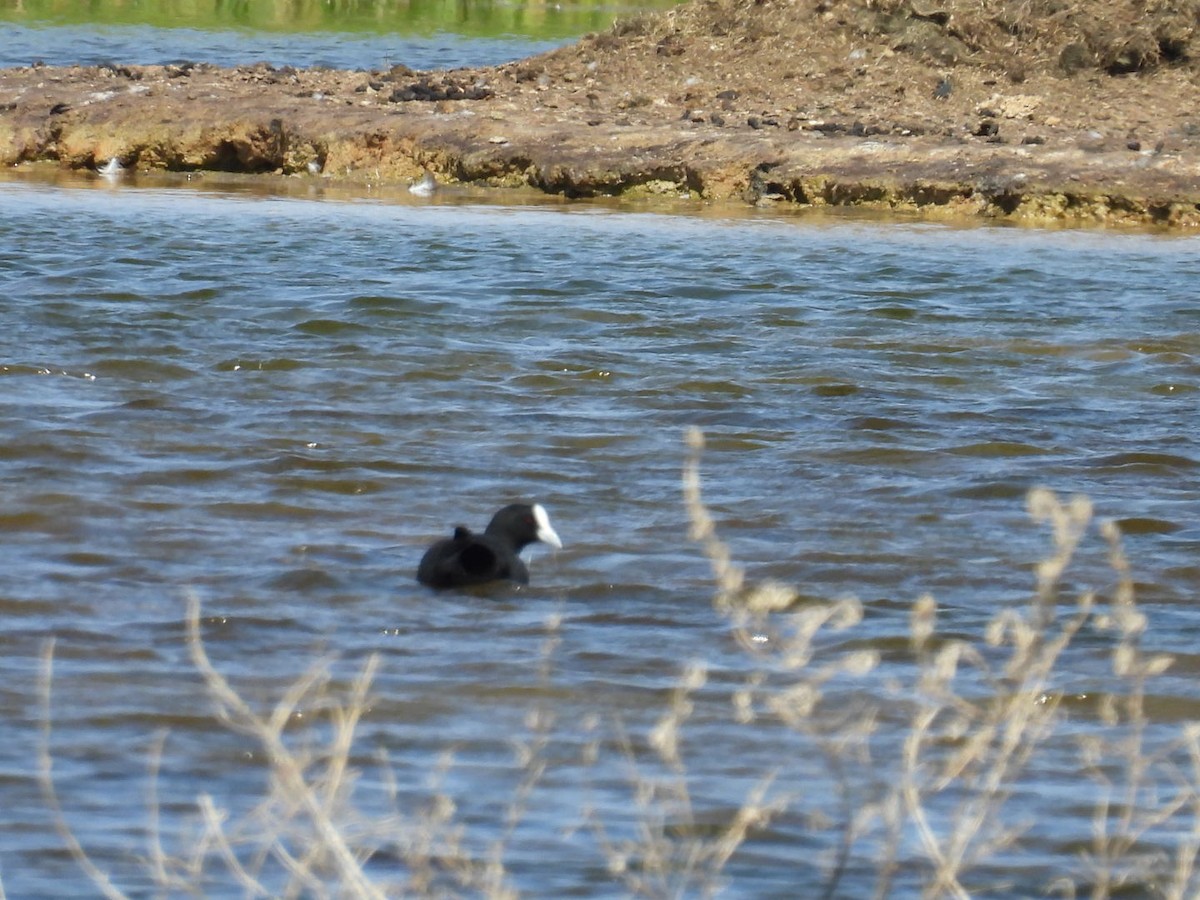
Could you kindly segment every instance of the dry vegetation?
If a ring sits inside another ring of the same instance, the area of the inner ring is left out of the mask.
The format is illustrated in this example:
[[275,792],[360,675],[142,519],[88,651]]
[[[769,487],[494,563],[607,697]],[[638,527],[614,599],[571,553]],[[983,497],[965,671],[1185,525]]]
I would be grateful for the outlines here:
[[[1085,3],[1063,0],[900,0],[867,0],[864,8],[876,17],[865,24],[885,34],[898,25],[901,34],[917,26],[912,22],[926,22],[940,30],[945,37],[958,41],[968,54],[978,54],[980,60],[1001,64],[1015,56],[1070,74],[1092,66],[1114,75],[1148,70],[1159,64],[1193,63],[1197,48],[1194,43],[1200,19],[1200,4],[1193,0],[1120,0],[1103,3]],[[920,42],[910,44],[916,50]]]
[[670,34],[729,40],[730,48],[753,48],[755,52],[777,52],[782,75],[809,49],[805,36],[812,38],[812,49],[819,57],[821,44],[845,36],[877,39],[904,53],[944,65],[984,65],[1010,71],[1016,78],[1033,69],[1069,75],[1092,68],[1113,75],[1147,72],[1162,64],[1194,67],[1199,56],[1200,1],[1196,0],[1118,0],[1102,3],[1061,0],[818,0],[814,3],[780,2],[773,0],[710,0],[681,7],[663,16],[643,15],[619,21],[610,35],[593,38],[598,43],[616,46],[627,36],[648,35],[667,40],[657,46],[663,56],[678,53]]
[[[625,88],[624,103],[636,109],[642,87],[647,104],[663,91],[731,124],[756,114],[763,127],[805,128],[810,118],[838,121],[861,133],[964,135],[964,112],[992,108],[985,116],[1034,126],[1028,134],[1048,140],[1060,125],[1070,129],[1117,128],[1177,144],[1193,135],[1195,82],[1200,56],[1200,0],[1117,0],[1108,4],[1045,0],[708,0],[618,21],[611,31],[517,66],[518,71],[547,72],[552,79],[585,69],[599,87]],[[1003,143],[1022,136],[1002,131],[992,139]],[[597,103],[604,106],[604,91],[596,91]]]
[[[730,719],[751,732],[761,723],[786,726],[804,739],[836,788],[833,801],[776,790],[788,763],[764,772],[736,810],[715,826],[694,808],[686,739],[694,699],[707,680],[702,660],[687,665],[656,723],[636,739],[614,722],[614,739],[588,741],[584,766],[615,745],[626,757],[635,827],[630,838],[628,823],[605,822],[594,810],[581,815],[615,884],[634,897],[710,896],[722,891],[726,864],[763,827],[782,814],[804,817],[827,844],[822,880],[808,895],[841,896],[852,861],[860,896],[864,866],[872,873],[874,897],[896,896],[898,872],[920,868],[922,896],[966,898],[992,860],[1018,852],[1028,824],[1010,815],[1010,800],[1044,750],[1072,748],[1081,774],[1081,796],[1094,802],[1092,841],[1081,858],[1062,860],[1060,876],[1044,888],[1057,896],[1195,896],[1200,887],[1200,729],[1186,724],[1170,739],[1153,738],[1145,701],[1153,679],[1168,668],[1171,659],[1141,650],[1145,622],[1115,526],[1101,525],[1116,586],[1107,594],[1066,595],[1063,584],[1076,549],[1092,535],[1090,503],[1080,498],[1064,504],[1048,491],[1035,489],[1028,499],[1032,518],[1051,527],[1052,552],[1037,568],[1036,588],[1024,608],[1001,609],[977,640],[951,639],[939,631],[936,601],[923,596],[912,606],[906,672],[892,699],[847,701],[845,688],[881,665],[878,649],[828,651],[831,636],[852,635],[864,612],[856,601],[803,601],[788,584],[749,582],[718,535],[701,495],[699,464],[704,437],[693,429],[683,476],[684,497],[695,537],[712,563],[715,606],[750,657],[744,683],[731,694]],[[417,808],[402,809],[393,783],[393,814],[370,816],[357,806],[351,759],[356,727],[367,708],[376,659],[372,656],[348,690],[332,690],[326,665],[316,666],[269,710],[254,710],[212,664],[204,648],[198,601],[191,600],[187,642],[221,724],[253,739],[269,762],[266,792],[253,814],[234,822],[206,795],[197,798],[198,838],[182,853],[163,851],[155,812],[150,823],[148,869],[161,893],[197,892],[214,870],[223,870],[250,896],[514,896],[505,860],[549,763],[558,724],[548,702],[531,709],[518,751],[519,771],[505,814],[484,837],[469,834],[441,780],[454,762],[448,754]],[[1062,736],[1065,662],[1084,631],[1107,635],[1113,687],[1102,692],[1094,726],[1078,742]],[[55,793],[51,747],[51,645],[45,658],[42,784],[68,848],[104,895],[124,897],[75,840]],[[557,616],[546,623],[541,677],[550,684],[560,634]],[[901,723],[902,741],[873,745],[886,717]],[[378,760],[384,783],[391,766]]]

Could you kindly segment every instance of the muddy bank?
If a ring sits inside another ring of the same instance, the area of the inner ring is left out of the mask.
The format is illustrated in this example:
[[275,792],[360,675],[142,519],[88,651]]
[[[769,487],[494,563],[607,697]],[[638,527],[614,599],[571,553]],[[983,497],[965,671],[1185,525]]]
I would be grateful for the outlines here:
[[70,168],[98,168],[112,159],[138,169],[234,171],[368,183],[409,182],[427,168],[442,181],[530,187],[569,196],[637,194],[746,202],[907,210],[938,217],[983,216],[1019,221],[1200,226],[1200,112],[1194,104],[1199,81],[1186,44],[1172,58],[1108,56],[1067,29],[1056,37],[1064,49],[1048,46],[1045,35],[1007,48],[979,29],[973,46],[950,27],[954,17],[897,3],[883,17],[878,4],[820,4],[800,10],[780,0],[689,3],[671,12],[629,20],[559,51],[499,67],[448,72],[299,70],[262,65],[228,70],[199,64],[0,70],[0,164],[53,160]]

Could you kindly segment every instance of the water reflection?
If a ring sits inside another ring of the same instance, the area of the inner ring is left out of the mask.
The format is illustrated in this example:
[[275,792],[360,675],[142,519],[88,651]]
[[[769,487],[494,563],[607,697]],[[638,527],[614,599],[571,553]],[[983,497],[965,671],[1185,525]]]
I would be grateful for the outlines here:
[[633,4],[579,0],[556,2],[528,0],[503,4],[454,0],[375,0],[350,4],[333,4],[310,0],[258,0],[254,3],[202,3],[182,4],[168,0],[144,0],[133,5],[115,0],[102,0],[85,5],[59,0],[10,0],[0,5],[0,20],[21,24],[50,24],[94,27],[144,25],[158,28],[289,33],[337,32],[377,35],[430,35],[441,32],[480,37],[518,35],[533,39],[561,38],[608,26],[616,15],[672,5],[671,0]]
[[398,63],[416,69],[428,69],[494,65],[540,53],[569,42],[569,36],[555,38],[468,36],[445,33],[281,33],[128,25],[29,25],[5,23],[0,48],[0,67],[26,66],[39,62],[50,66],[93,65],[160,65],[192,61],[228,67],[266,62],[276,66],[321,67],[349,70],[385,70]]
[[258,2],[250,4],[106,3],[27,2],[0,4],[3,39],[0,43],[0,67],[26,66],[38,61],[54,66],[121,64],[157,65],[193,61],[231,67],[266,62],[276,66],[321,67],[355,70],[386,69],[398,64],[420,69],[493,65],[537,54],[590,32],[606,30],[618,15],[671,6],[671,0],[630,5],[588,2],[543,3],[379,2],[353,4]]

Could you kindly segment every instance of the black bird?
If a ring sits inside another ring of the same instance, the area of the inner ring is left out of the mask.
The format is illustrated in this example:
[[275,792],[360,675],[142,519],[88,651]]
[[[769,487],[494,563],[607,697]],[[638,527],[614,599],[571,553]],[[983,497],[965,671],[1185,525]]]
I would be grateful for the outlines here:
[[512,504],[501,509],[493,517],[483,534],[475,534],[465,527],[457,525],[451,538],[437,541],[425,552],[418,569],[417,578],[420,583],[437,589],[475,585],[498,580],[508,580],[522,584],[528,583],[530,573],[518,554],[526,545],[539,541],[561,549],[562,543],[551,525],[545,509],[539,504]]

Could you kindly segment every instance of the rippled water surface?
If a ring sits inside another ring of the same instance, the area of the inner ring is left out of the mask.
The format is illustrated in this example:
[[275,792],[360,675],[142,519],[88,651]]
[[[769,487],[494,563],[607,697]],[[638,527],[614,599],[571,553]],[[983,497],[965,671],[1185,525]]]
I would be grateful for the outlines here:
[[526,57],[568,42],[567,38],[551,40],[522,37],[473,37],[444,32],[409,34],[384,34],[341,32],[286,33],[225,29],[165,28],[142,25],[28,25],[0,22],[0,67],[28,66],[38,61],[52,66],[121,64],[126,65],[158,65],[188,61],[233,66],[266,62],[277,66],[324,67],[353,70],[385,69],[398,64],[420,69],[492,65]]
[[[0,182],[0,423],[0,667],[1,876],[9,896],[63,896],[92,890],[63,850],[33,776],[41,722],[36,676],[45,639],[56,636],[52,749],[65,814],[96,862],[128,891],[148,892],[148,749],[159,729],[170,729],[156,786],[167,850],[186,845],[199,793],[234,811],[252,806],[264,776],[250,739],[221,728],[185,650],[185,592],[203,599],[207,644],[217,666],[260,709],[326,652],[344,682],[371,652],[382,658],[356,757],[363,766],[386,750],[402,797],[421,795],[445,750],[457,751],[443,785],[455,798],[471,852],[485,856],[522,775],[510,742],[527,734],[531,707],[556,716],[547,769],[504,853],[512,884],[528,895],[621,894],[582,812],[594,807],[615,839],[632,833],[638,810],[615,723],[640,743],[688,661],[709,665],[684,746],[700,819],[719,822],[772,770],[780,792],[822,792],[827,779],[802,735],[773,723],[735,723],[729,694],[756,666],[713,609],[709,564],[689,539],[679,485],[685,427],[705,429],[704,486],[715,518],[749,576],[797,584],[807,604],[856,595],[866,617],[842,642],[885,650],[906,646],[910,603],[931,591],[948,632],[977,640],[991,615],[1027,599],[1048,534],[1028,521],[1023,497],[1035,485],[1091,496],[1099,516],[1121,520],[1149,624],[1148,645],[1182,655],[1155,708],[1163,724],[1196,717],[1200,498],[1198,245],[1195,239],[809,219],[634,214],[594,207],[508,207],[435,201],[361,202],[250,198],[216,191],[60,188]],[[528,589],[434,595],[412,581],[422,546],[458,523],[481,527],[499,504],[530,497],[547,505],[566,549],[534,548]],[[794,896],[834,840],[800,816],[782,817],[732,859],[725,871],[734,896]],[[1038,893],[1089,840],[1091,808],[1061,802],[1059,774],[1013,801],[1040,837],[1001,879],[1017,894]],[[1059,686],[1085,693],[1108,667],[1097,635],[1067,661]],[[1088,538],[1070,585],[1112,586],[1101,540]],[[904,672],[899,658],[854,689],[883,698]],[[563,617],[548,675],[542,673],[546,620]],[[852,865],[837,896],[861,896],[871,882]],[[594,767],[580,762],[594,731],[611,742]],[[212,894],[236,892],[229,877],[209,884]],[[366,807],[384,791],[368,779]]]

